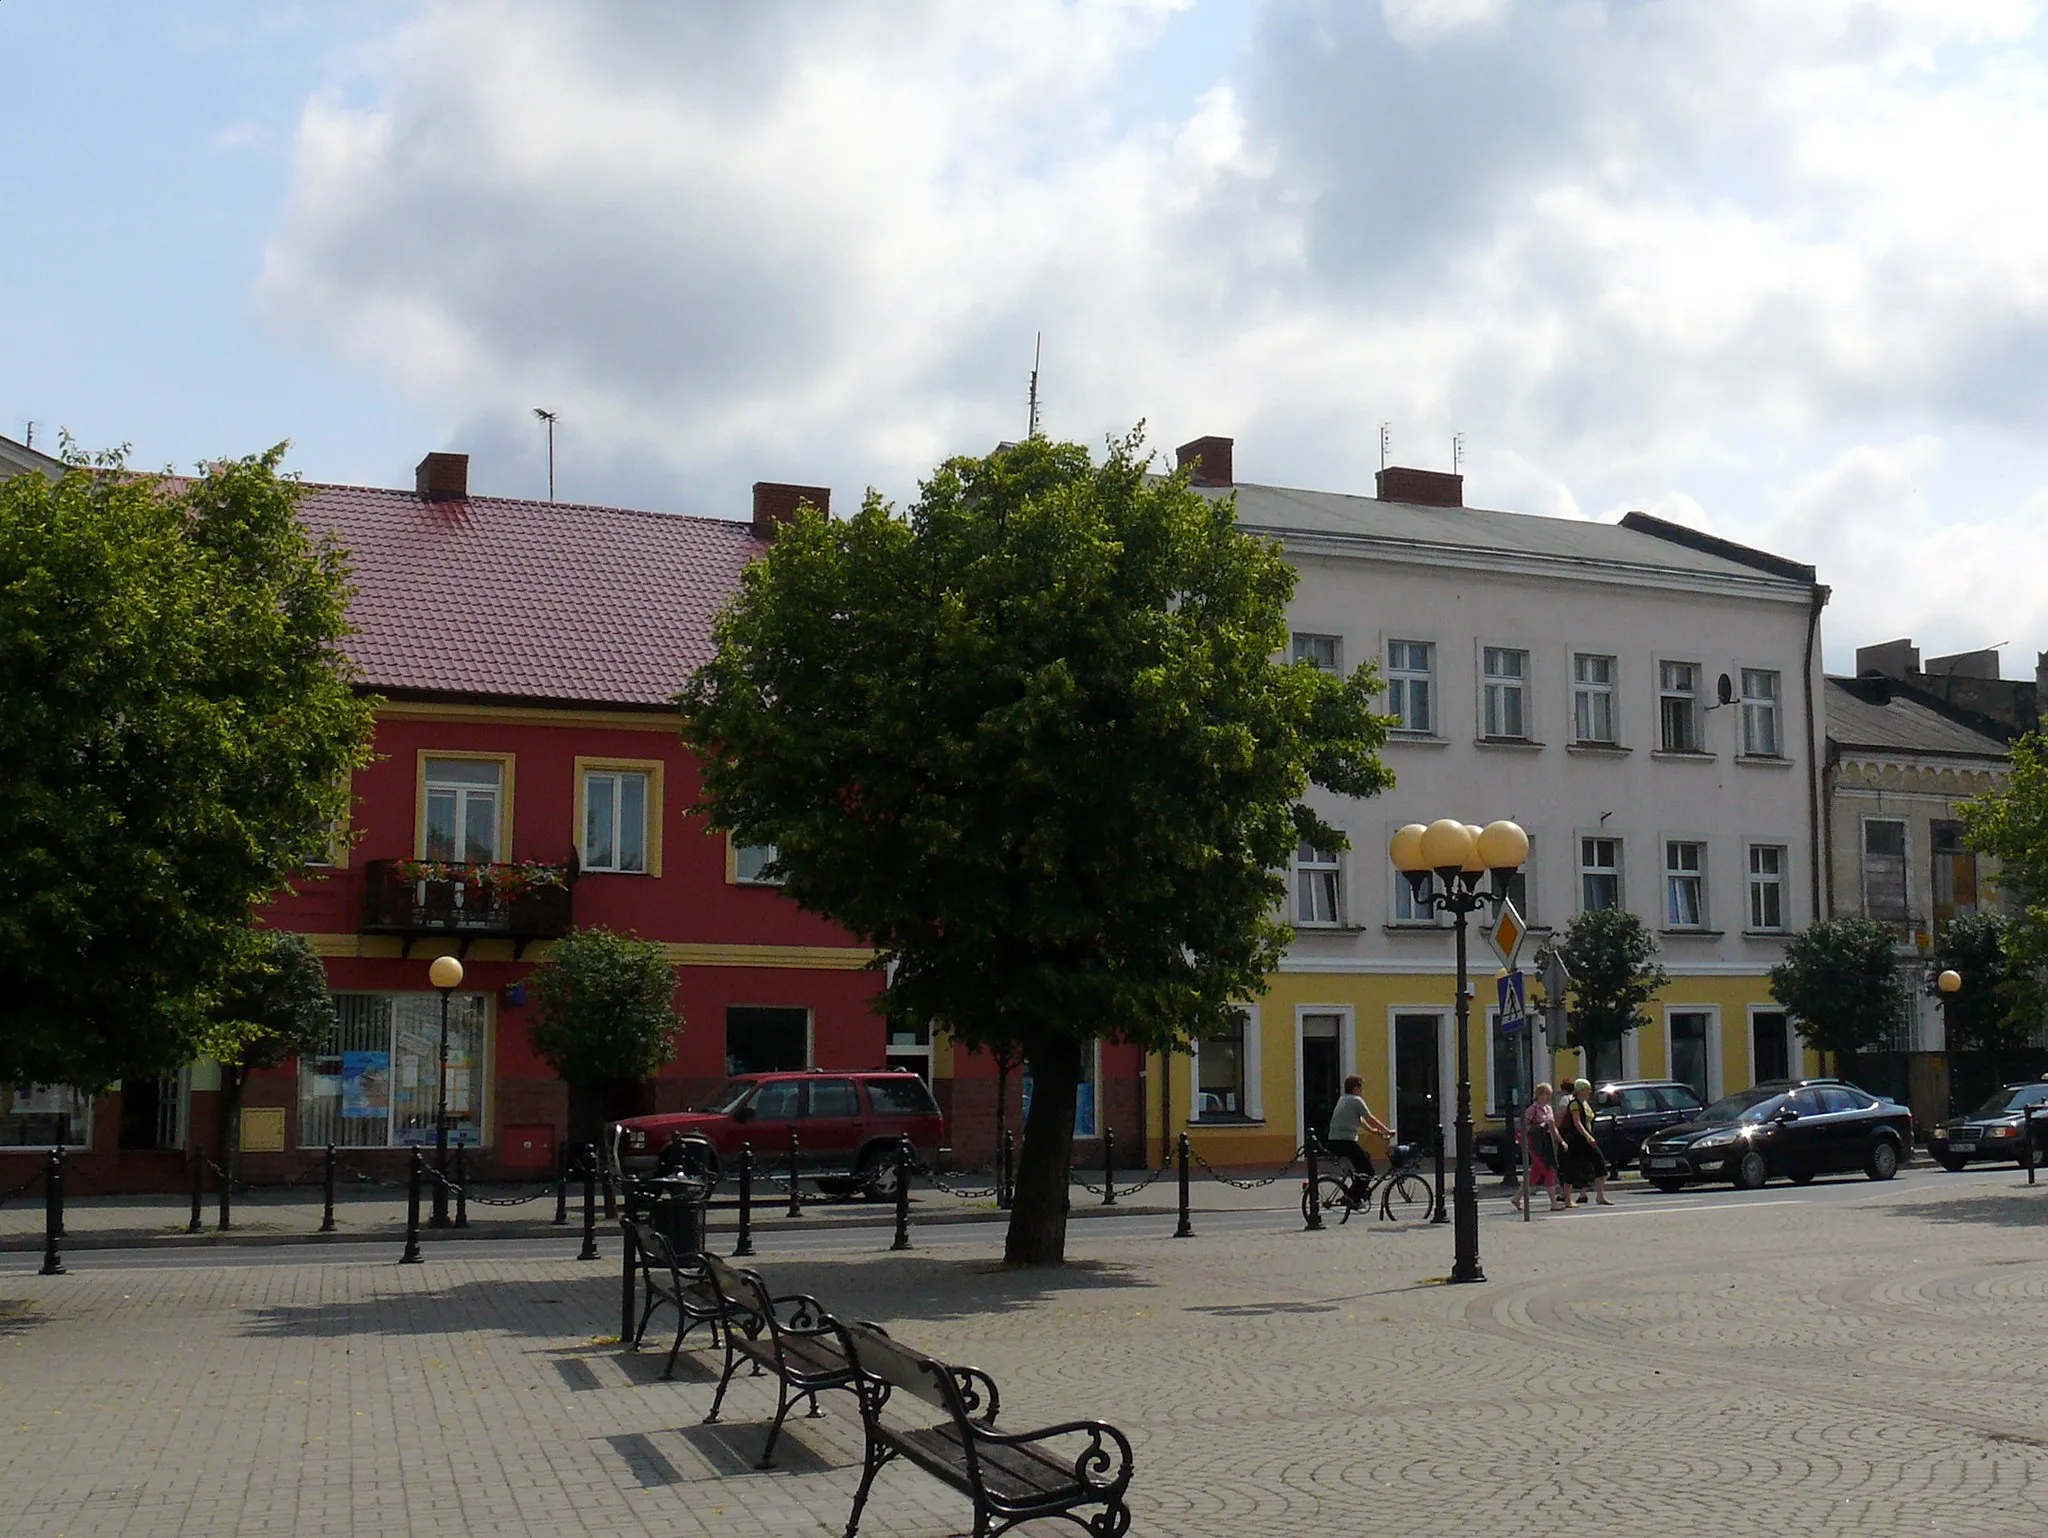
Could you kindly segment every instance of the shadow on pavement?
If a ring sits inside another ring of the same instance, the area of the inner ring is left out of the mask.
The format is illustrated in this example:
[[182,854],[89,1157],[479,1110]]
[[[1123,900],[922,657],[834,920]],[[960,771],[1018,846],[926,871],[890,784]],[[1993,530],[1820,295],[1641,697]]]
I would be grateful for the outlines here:
[[2048,1187],[2036,1193],[2029,1193],[2023,1189],[2003,1194],[1906,1203],[1886,1203],[1873,1208],[1890,1216],[1912,1218],[1931,1222],[2021,1228],[2048,1227]]
[[816,1296],[832,1313],[855,1319],[947,1321],[1025,1308],[1060,1293],[1151,1287],[1135,1268],[1097,1261],[1071,1261],[1060,1267],[1009,1268],[988,1259],[948,1259],[913,1254],[857,1260],[806,1257],[765,1263],[759,1268],[773,1292],[800,1291]]
[[619,1281],[615,1266],[607,1266],[571,1280],[506,1278],[487,1282],[467,1281],[419,1292],[410,1291],[309,1304],[264,1305],[250,1309],[242,1333],[257,1338],[317,1337],[334,1338],[356,1335],[449,1334],[488,1331],[545,1338],[584,1337],[618,1329]]
[[0,1337],[25,1334],[37,1325],[46,1322],[47,1317],[25,1300],[9,1299],[0,1299]]

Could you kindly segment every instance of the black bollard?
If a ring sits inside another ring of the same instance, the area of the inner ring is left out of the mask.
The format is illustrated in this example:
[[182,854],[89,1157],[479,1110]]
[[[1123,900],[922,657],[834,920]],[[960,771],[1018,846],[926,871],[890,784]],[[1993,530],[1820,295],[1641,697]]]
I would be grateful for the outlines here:
[[1517,1119],[1518,1108],[1511,1090],[1505,1100],[1505,1124],[1504,1129],[1508,1168],[1502,1184],[1511,1187],[1518,1186],[1521,1180],[1520,1151],[1517,1135],[1519,1123]]
[[800,1156],[799,1136],[796,1127],[792,1124],[789,1137],[788,1168],[788,1206],[786,1215],[790,1218],[801,1217],[799,1164]]
[[738,1183],[739,1199],[738,1232],[733,1254],[735,1258],[751,1257],[755,1253],[751,1232],[751,1214],[753,1159],[750,1142],[743,1141],[739,1157]]
[[567,1226],[568,1217],[569,1163],[565,1151],[558,1150],[558,1166],[556,1200],[556,1209],[553,1223],[559,1226]]
[[408,1174],[407,1224],[405,1245],[400,1264],[420,1264],[423,1259],[420,1250],[419,1235],[423,1158],[421,1149],[415,1145],[411,1151]]
[[896,1216],[895,1233],[891,1248],[893,1252],[912,1248],[909,1233],[910,1185],[914,1155],[910,1139],[906,1135],[900,1137],[896,1154],[897,1189],[895,1194]]
[[225,1167],[218,1169],[219,1187],[217,1229],[222,1233],[231,1229],[232,1175],[235,1164],[232,1152],[224,1147]]
[[1190,1212],[1190,1143],[1187,1133],[1182,1133],[1179,1137],[1177,1146],[1179,1203],[1178,1224],[1174,1238],[1194,1237]]
[[1451,1221],[1445,1199],[1445,1141],[1440,1123],[1435,1129],[1433,1140],[1434,1174],[1435,1192],[1434,1196],[1435,1210],[1432,1223],[1441,1224]]
[[205,1159],[203,1146],[194,1143],[191,1152],[191,1172],[190,1213],[187,1234],[197,1234],[201,1231]]
[[630,1348],[634,1343],[636,1320],[635,1278],[637,1242],[631,1221],[626,1221],[621,1224],[622,1244],[621,1316],[621,1345]]
[[1014,1133],[1006,1130],[1000,1151],[997,1174],[997,1206],[1004,1211],[1012,1208],[1014,1197],[1013,1175],[1014,1165]]
[[2025,1140],[2025,1154],[2028,1184],[2033,1186],[2036,1182],[2036,1168],[2038,1162],[2033,1131],[2033,1107],[2028,1107],[2023,1110],[2023,1123],[2022,1130]]
[[458,1143],[455,1152],[455,1181],[456,1213],[453,1226],[465,1229],[468,1225],[466,1210],[466,1189],[468,1182],[466,1167],[466,1143]]
[[1114,1181],[1115,1169],[1115,1143],[1113,1129],[1105,1122],[1103,1135],[1104,1163],[1104,1182],[1103,1205],[1112,1206],[1116,1204],[1116,1194]]
[[336,1231],[335,1208],[336,1201],[337,1157],[335,1145],[330,1141],[326,1146],[323,1182],[324,1200],[323,1219],[318,1232],[331,1233]]
[[1309,1197],[1306,1205],[1305,1231],[1321,1231],[1324,1227],[1319,1189],[1318,1141],[1312,1130],[1305,1139],[1303,1147],[1306,1170],[1306,1187]]
[[583,1244],[577,1259],[583,1261],[600,1259],[596,1236],[596,1228],[598,1172],[598,1158],[596,1145],[586,1145],[584,1153],[583,1178]]
[[[607,1161],[600,1165],[600,1173],[604,1216],[607,1222],[615,1220],[617,1216],[617,1185],[610,1163]],[[593,1159],[597,1155],[593,1148]]]
[[46,1239],[44,1256],[40,1275],[64,1275],[66,1270],[61,1257],[60,1240],[63,1234],[63,1177],[64,1155],[61,1147],[53,1148],[48,1158],[45,1174]]

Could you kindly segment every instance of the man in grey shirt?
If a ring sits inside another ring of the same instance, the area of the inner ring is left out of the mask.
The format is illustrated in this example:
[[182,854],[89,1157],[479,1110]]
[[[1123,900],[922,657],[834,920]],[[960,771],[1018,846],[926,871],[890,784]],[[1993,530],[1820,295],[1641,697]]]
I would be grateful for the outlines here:
[[1373,1159],[1358,1141],[1361,1130],[1368,1129],[1392,1142],[1394,1130],[1378,1120],[1362,1097],[1363,1078],[1353,1075],[1345,1079],[1341,1096],[1332,1113],[1327,1141],[1332,1152],[1351,1162],[1355,1175],[1370,1178],[1374,1170]]

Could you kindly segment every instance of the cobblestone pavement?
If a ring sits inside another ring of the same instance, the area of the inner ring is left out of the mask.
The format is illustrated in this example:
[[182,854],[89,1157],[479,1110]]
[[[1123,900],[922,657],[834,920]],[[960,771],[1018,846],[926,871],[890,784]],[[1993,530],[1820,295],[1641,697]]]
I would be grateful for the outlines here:
[[[1077,1223],[1061,1273],[1005,1273],[992,1263],[997,1236],[904,1256],[873,1249],[763,1259],[776,1290],[799,1288],[996,1376],[1012,1429],[1082,1414],[1114,1420],[1137,1444],[1136,1533],[1165,1535],[1490,1534],[1586,1527],[1610,1538],[1698,1531],[2015,1538],[2048,1532],[2048,1193],[2003,1174],[1624,1203],[1520,1224],[1490,1204],[1481,1229],[1487,1284],[1447,1287],[1448,1228],[1393,1232],[1358,1222],[1323,1234],[1213,1228],[1186,1242]],[[838,1534],[857,1479],[858,1429],[832,1394],[823,1420],[798,1419],[780,1471],[749,1472],[771,1397],[759,1382],[736,1381],[724,1425],[702,1426],[712,1387],[701,1357],[660,1382],[660,1354],[619,1351],[613,1267],[494,1259],[494,1246],[443,1247],[426,1266],[325,1261],[77,1270],[64,1278],[0,1275],[0,1532],[19,1538],[228,1534]],[[965,1530],[965,1502],[900,1465],[881,1477],[862,1531],[924,1538]]]

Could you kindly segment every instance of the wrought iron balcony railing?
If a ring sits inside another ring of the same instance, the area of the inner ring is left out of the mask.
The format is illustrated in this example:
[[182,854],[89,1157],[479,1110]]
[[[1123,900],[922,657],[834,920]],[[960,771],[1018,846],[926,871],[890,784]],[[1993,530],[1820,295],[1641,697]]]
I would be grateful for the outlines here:
[[482,863],[411,860],[375,860],[366,863],[363,934],[397,934],[407,941],[428,935],[511,939],[517,956],[531,940],[558,938],[571,928],[570,872],[563,867],[526,863]]

